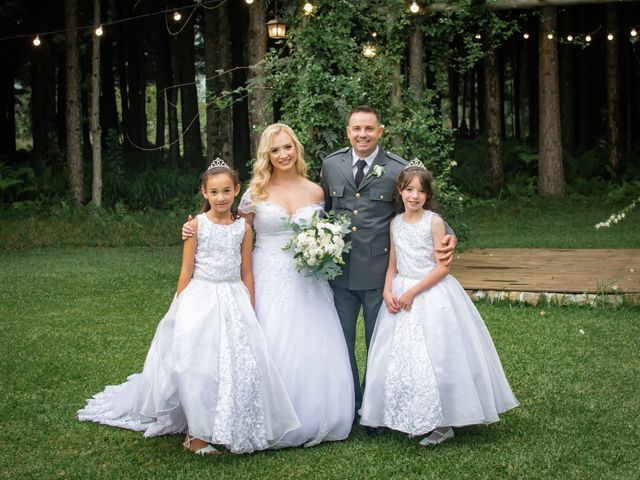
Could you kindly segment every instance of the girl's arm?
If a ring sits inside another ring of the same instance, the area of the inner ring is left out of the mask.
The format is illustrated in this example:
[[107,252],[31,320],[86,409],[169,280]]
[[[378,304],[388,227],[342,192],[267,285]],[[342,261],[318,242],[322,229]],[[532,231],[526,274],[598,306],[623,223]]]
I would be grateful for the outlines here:
[[252,266],[252,245],[253,239],[252,228],[249,223],[245,223],[245,232],[241,247],[241,278],[250,293],[251,305],[255,308],[254,282]]
[[384,283],[383,298],[387,309],[389,313],[394,314],[400,312],[400,306],[397,298],[394,297],[391,290],[393,280],[397,273],[397,265],[394,245],[390,233],[390,250],[389,261]]
[[188,237],[184,242],[182,264],[177,288],[176,297],[183,291],[190,282],[193,274],[195,260],[195,256],[197,244],[197,230],[198,222],[197,218],[188,222],[188,224],[194,232],[192,236]]
[[[449,273],[450,269],[449,265],[444,261],[436,256],[436,265],[427,276],[416,285],[402,294],[398,300],[401,308],[406,310],[410,310],[414,299],[418,294],[432,287],[436,284]],[[431,220],[431,229],[434,245],[439,245],[445,235],[445,224],[441,217],[434,215]]]

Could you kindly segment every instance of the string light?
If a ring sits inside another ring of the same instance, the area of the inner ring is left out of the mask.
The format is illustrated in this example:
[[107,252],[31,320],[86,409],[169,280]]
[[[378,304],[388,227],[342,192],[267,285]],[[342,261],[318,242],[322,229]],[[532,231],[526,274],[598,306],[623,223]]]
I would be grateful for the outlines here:
[[554,36],[553,33],[549,33],[547,36],[548,39],[551,40],[555,37]]
[[253,4],[254,0],[245,0],[246,4],[250,5]]
[[567,39],[568,42],[572,42],[574,38],[572,35],[568,35],[566,39]]
[[410,7],[410,11],[415,14],[419,12],[420,8],[416,1],[414,0],[411,5]]
[[586,35],[585,40],[587,43],[591,42],[592,38],[591,35]]
[[41,41],[39,37],[39,35],[38,35],[32,40],[33,45],[37,47],[41,45]]
[[376,38],[377,36],[377,32],[373,32],[372,35],[373,38]]
[[478,40],[482,38],[482,35],[479,33],[478,33],[474,35],[475,39],[479,39]]
[[525,40],[530,38],[530,35],[529,34],[525,32],[523,35],[523,37]]
[[372,58],[376,56],[376,48],[374,45],[370,44],[365,44],[362,51],[363,55],[368,58]]
[[304,4],[303,8],[305,15],[309,15],[313,12],[314,8],[314,5],[309,2],[308,2]]
[[636,29],[634,27],[630,32],[631,37],[636,37],[637,35],[638,34]]
[[181,20],[182,16],[179,11],[175,11],[173,15],[173,20],[176,21],[176,22]]
[[95,32],[96,36],[100,37],[101,36],[103,35],[104,31],[102,25],[100,25],[96,28]]
[[610,32],[607,36],[607,38],[610,42],[611,41],[614,39],[614,35],[611,33]]

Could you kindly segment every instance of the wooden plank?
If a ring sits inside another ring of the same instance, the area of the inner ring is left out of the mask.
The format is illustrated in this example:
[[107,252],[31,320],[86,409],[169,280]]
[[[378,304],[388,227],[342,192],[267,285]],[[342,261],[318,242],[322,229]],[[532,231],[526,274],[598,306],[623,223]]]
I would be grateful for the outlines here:
[[482,249],[456,254],[452,268],[452,273],[466,289],[544,292],[586,293],[618,292],[623,293],[640,293],[640,249]]

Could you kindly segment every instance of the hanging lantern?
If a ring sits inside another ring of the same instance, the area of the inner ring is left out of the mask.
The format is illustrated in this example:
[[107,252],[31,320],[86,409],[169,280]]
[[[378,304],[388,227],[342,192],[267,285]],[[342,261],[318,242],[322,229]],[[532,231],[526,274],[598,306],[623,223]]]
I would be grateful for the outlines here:
[[286,23],[282,22],[277,18],[271,20],[267,22],[268,36],[273,39],[281,39],[285,38],[286,34]]
[[370,58],[372,58],[376,56],[376,48],[374,45],[370,44],[364,44],[363,47],[362,53],[365,57]]

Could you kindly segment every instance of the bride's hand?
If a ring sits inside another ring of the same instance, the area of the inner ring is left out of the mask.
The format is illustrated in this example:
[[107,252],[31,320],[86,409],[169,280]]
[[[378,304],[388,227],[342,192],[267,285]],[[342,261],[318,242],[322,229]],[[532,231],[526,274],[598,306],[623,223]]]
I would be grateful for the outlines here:
[[400,307],[398,303],[398,300],[393,296],[391,292],[389,292],[385,291],[383,294],[383,298],[387,309],[389,313],[394,314],[399,312],[400,311]]
[[399,299],[398,298],[398,303],[400,307],[401,308],[408,311],[412,309],[411,308],[415,295],[411,289],[409,289],[401,295]]
[[436,249],[438,260],[446,266],[450,265],[453,259],[453,254],[457,245],[457,237],[447,234],[442,239],[442,245]]
[[181,232],[181,237],[183,241],[193,236],[194,232],[193,228],[189,225],[189,223],[193,218],[190,214],[188,217],[187,223],[183,224]]

